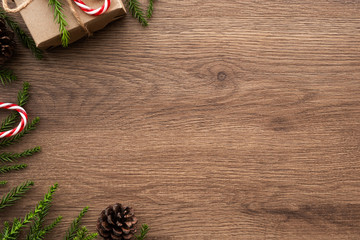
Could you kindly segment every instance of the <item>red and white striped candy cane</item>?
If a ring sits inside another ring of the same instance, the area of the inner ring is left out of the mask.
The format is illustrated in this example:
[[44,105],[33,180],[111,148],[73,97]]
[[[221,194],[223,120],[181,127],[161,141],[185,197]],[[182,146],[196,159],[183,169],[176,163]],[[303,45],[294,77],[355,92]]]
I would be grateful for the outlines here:
[[0,109],[4,109],[15,110],[20,114],[21,118],[21,120],[18,126],[15,128],[11,130],[9,130],[5,132],[0,132],[0,139],[2,138],[9,137],[13,136],[17,134],[23,130],[27,124],[28,120],[28,117],[26,111],[21,107],[17,105],[9,103],[6,103],[0,102]]
[[100,7],[96,9],[93,9],[89,7],[81,0],[74,0],[75,4],[82,10],[86,13],[90,15],[92,15],[97,16],[102,14],[106,12],[110,6],[111,2],[111,0],[104,0],[104,4]]

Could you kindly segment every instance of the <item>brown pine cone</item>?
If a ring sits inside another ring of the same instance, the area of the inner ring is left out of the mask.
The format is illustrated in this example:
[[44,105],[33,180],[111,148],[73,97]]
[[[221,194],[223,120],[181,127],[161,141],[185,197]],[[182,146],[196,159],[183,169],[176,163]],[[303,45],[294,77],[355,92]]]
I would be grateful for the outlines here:
[[14,34],[12,31],[7,30],[7,27],[4,19],[0,18],[0,65],[4,64],[7,60],[13,56],[14,51],[15,47]]
[[100,216],[97,223],[97,229],[100,236],[107,240],[127,240],[131,239],[134,235],[136,231],[137,218],[135,216],[132,207],[125,207],[118,203],[117,204],[111,205],[101,212]]

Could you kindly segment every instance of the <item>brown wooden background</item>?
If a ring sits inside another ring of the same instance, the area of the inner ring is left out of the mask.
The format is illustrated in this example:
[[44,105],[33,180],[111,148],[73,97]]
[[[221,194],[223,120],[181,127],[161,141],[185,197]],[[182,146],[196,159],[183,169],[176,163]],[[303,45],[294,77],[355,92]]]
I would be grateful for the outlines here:
[[[50,185],[56,182],[60,184],[49,219],[63,214],[64,220],[48,239],[60,239],[72,220],[85,205],[91,206],[83,222],[94,232],[98,213],[109,204],[119,202],[133,206],[141,223],[146,222],[151,226],[150,239],[360,239],[360,0],[277,0],[273,1],[229,0],[189,1],[169,0],[156,2],[154,16],[149,27],[145,29],[129,16],[110,25],[90,39],[81,40],[67,49],[57,48],[48,53],[44,61],[37,61],[24,49],[20,47],[17,56],[10,64],[19,77],[19,82],[6,88],[0,88],[2,101],[14,101],[23,81],[28,81],[32,84],[30,101],[26,108],[32,117],[41,116],[41,123],[37,130],[11,149],[15,151],[39,145],[43,148],[42,153],[23,161],[30,165],[25,171],[5,175],[10,181],[1,193],[26,179],[34,180],[36,185],[22,201],[0,214],[1,220],[22,216],[40,200]],[[9,112],[1,111],[1,118]]]

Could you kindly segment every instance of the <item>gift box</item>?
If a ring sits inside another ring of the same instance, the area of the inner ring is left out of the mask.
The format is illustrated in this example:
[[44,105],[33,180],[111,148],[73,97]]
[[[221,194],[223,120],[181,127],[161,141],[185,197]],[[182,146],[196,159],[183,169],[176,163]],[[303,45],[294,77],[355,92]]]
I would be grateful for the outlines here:
[[[54,12],[51,6],[49,6],[47,0],[34,0],[24,9],[20,11],[21,15],[31,34],[38,48],[45,50],[62,44],[59,29],[59,25],[54,20]],[[92,16],[85,13],[78,7],[74,6],[82,22],[83,22],[90,32],[95,32],[105,27],[109,23],[120,18],[126,14],[125,8],[121,0],[112,0],[109,9],[104,13],[98,16]],[[69,8],[67,1],[63,1],[61,1],[63,5],[63,12],[66,17],[66,20],[68,24],[67,29],[70,34],[70,39],[69,43],[76,41],[88,34],[80,25]],[[93,8],[99,8],[103,3],[103,1],[93,0],[86,0],[87,5]],[[24,0],[15,0],[15,4],[19,4]]]

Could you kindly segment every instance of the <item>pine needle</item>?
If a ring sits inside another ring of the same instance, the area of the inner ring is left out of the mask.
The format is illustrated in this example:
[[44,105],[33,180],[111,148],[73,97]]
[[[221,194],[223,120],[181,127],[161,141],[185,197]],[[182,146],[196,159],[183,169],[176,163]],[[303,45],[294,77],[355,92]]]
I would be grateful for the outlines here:
[[44,238],[46,234],[50,232],[52,229],[56,227],[58,223],[62,220],[62,216],[58,216],[51,224],[43,228],[42,227],[43,224],[45,219],[44,219],[48,212],[49,207],[46,207],[44,211],[36,217],[35,216],[34,223],[31,225],[30,230],[26,238],[28,240],[32,240],[36,239],[39,240]]
[[147,224],[143,224],[140,230],[140,235],[135,236],[136,238],[136,240],[143,240],[147,237],[146,236],[150,229],[148,225]]
[[48,233],[49,232],[56,227],[58,223],[62,220],[62,216],[58,216],[52,223],[44,228],[45,233]]
[[0,162],[6,163],[7,162],[13,162],[20,158],[25,157],[31,156],[36,153],[40,151],[41,149],[38,145],[37,147],[30,149],[28,149],[24,151],[21,153],[0,153]]
[[4,181],[0,181],[0,185],[4,185],[8,182],[5,180]]
[[152,16],[153,14],[153,6],[154,0],[149,0],[149,4],[147,10],[147,17],[149,20]]
[[148,24],[148,23],[144,16],[144,13],[140,5],[140,2],[137,0],[127,0],[126,2],[129,9],[129,10],[134,18],[138,19],[138,20],[142,26],[147,26]]
[[7,166],[1,166],[0,169],[0,174],[7,173],[13,171],[18,171],[23,169],[27,167],[27,165],[25,164],[17,164],[19,165]]
[[44,199],[39,202],[35,208],[35,210],[30,212],[26,214],[23,220],[19,219],[15,219],[11,227],[6,227],[5,225],[5,229],[2,234],[2,239],[0,240],[16,240],[19,235],[22,228],[29,223],[38,215],[42,213],[46,207],[47,206],[51,203],[52,199],[52,195],[53,195],[58,186],[56,183],[55,185],[51,187],[47,194],[45,194]]
[[[22,107],[26,104],[29,97],[29,89],[30,85],[28,82],[24,82],[23,85],[23,89],[18,92],[17,101],[17,105],[21,106]],[[13,112],[15,113],[10,114],[2,123],[0,126],[0,131],[5,131],[9,130],[13,128],[13,126],[19,118],[19,114],[17,112]]]
[[92,240],[96,238],[98,234],[96,233],[91,233],[93,234],[88,233],[88,232],[87,228],[83,226],[84,227],[82,227],[77,231],[76,236],[72,239],[75,240]]
[[1,143],[0,141],[0,147],[3,147],[11,145],[17,142],[26,134],[35,129],[37,124],[40,120],[39,116],[38,118],[37,116],[31,123],[27,125],[23,131],[14,136],[9,138],[5,138]]
[[30,188],[30,186],[32,186],[35,184],[31,181],[28,181],[12,189],[10,192],[3,196],[0,202],[0,209],[13,205],[15,201],[19,200]]
[[59,24],[59,31],[61,35],[61,39],[62,45],[63,47],[67,47],[69,43],[70,37],[70,35],[67,29],[66,28],[68,25],[67,21],[65,20],[65,16],[63,13],[63,8],[61,2],[60,2],[57,0],[49,0],[48,4],[53,7],[54,13],[54,21]]
[[12,82],[17,80],[17,78],[15,74],[14,74],[12,70],[3,68],[4,69],[0,69],[0,80],[2,84],[2,85],[6,86],[4,85],[9,84]]
[[13,30],[20,40],[23,46],[24,46],[32,51],[34,55],[37,59],[42,59],[43,57],[43,52],[38,48],[37,48],[33,38],[26,34],[14,20],[9,16],[6,13],[1,7],[0,9],[0,17],[4,19],[10,27]]
[[80,222],[83,217],[87,211],[88,211],[89,207],[85,207],[80,213],[76,219],[74,219],[70,227],[67,232],[66,237],[65,235],[64,240],[72,240],[76,237],[78,232],[80,229]]
[[92,240],[97,238],[98,234],[96,233],[91,233],[87,235],[84,239],[85,240]]
[[76,238],[75,236],[74,240],[84,240],[84,239],[86,236],[88,231],[86,227],[82,227],[77,231]]
[[28,82],[24,82],[23,85],[23,89],[19,91],[17,98],[17,104],[22,107],[27,103],[29,96],[29,90],[30,84]]

